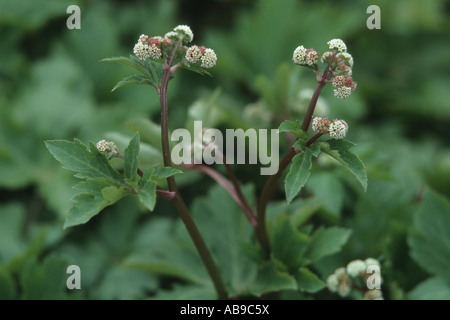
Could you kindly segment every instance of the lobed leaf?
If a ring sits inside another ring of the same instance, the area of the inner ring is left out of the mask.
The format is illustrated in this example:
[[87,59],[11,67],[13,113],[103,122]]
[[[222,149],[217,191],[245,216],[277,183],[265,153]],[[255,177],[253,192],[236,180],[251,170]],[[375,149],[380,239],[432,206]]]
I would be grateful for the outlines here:
[[90,179],[81,182],[74,187],[77,190],[81,192],[72,199],[74,204],[69,211],[69,214],[64,224],[64,228],[74,226],[88,222],[92,217],[96,215],[106,207],[113,204],[130,193],[122,187],[118,187],[105,179]]
[[320,147],[322,151],[328,154],[334,158],[342,164],[354,174],[357,179],[363,187],[365,192],[367,189],[367,176],[364,164],[356,154],[355,154],[348,150],[355,145],[354,143],[347,141],[335,139],[331,139],[323,142],[316,142]]
[[113,168],[112,168],[107,159],[103,154],[99,152],[95,145],[90,142],[90,151],[79,139],[74,139],[73,143],[65,140],[54,140],[46,141],[45,143],[48,149],[55,159],[62,163],[65,169],[77,172],[76,177],[81,178],[93,179],[98,178],[104,178],[110,180],[119,185],[123,185],[123,180],[119,172]]

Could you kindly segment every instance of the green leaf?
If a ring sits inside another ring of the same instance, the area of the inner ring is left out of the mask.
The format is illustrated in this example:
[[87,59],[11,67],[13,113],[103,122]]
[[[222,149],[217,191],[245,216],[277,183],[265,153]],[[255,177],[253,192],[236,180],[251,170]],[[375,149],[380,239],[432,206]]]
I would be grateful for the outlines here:
[[308,147],[306,145],[306,141],[304,140],[297,140],[294,145],[294,148],[304,151],[306,151],[306,149],[310,149],[310,152],[311,150],[313,156],[316,157],[320,154],[321,150],[319,146],[316,144],[314,144]]
[[418,285],[408,294],[407,298],[410,300],[450,300],[450,285],[443,279],[439,277],[432,277],[422,282]]
[[156,192],[157,182],[151,179],[147,179],[142,183],[140,188],[139,191],[139,197],[142,203],[151,211],[153,211],[156,204],[157,196],[156,197]]
[[300,121],[296,120],[295,121],[291,120],[284,120],[280,125],[278,129],[280,133],[283,132],[288,132],[292,133],[296,136],[303,140],[306,140],[308,136],[306,132],[301,128],[302,125]]
[[66,272],[68,266],[67,261],[54,255],[47,258],[43,263],[39,264],[36,262],[27,269],[21,278],[23,287],[22,299],[27,300],[56,300],[69,298],[67,291],[66,282],[68,275]]
[[414,229],[410,231],[408,238],[408,243],[411,250],[410,255],[420,266],[431,274],[436,275],[445,280],[450,284],[450,228],[450,204],[448,200],[439,194],[429,189],[424,192],[422,203],[414,213]]
[[151,80],[145,76],[141,74],[134,74],[136,75],[129,76],[124,78],[115,85],[111,91],[112,92],[113,92],[118,89],[127,85],[138,84],[147,84],[155,87],[155,83]]
[[300,266],[304,265],[304,255],[310,243],[310,236],[299,231],[293,226],[289,216],[280,213],[276,218],[270,220],[268,227],[268,231],[273,257],[282,262],[291,272],[295,272]]
[[322,142],[316,142],[320,147],[322,151],[328,154],[334,158],[342,164],[354,174],[363,187],[366,192],[367,189],[367,176],[364,165],[358,156],[348,150],[355,145],[354,143],[347,141],[336,139],[332,139]]
[[212,76],[207,70],[203,68],[198,66],[194,66],[190,64],[186,61],[182,64],[182,67],[186,69],[197,73],[203,75],[207,75],[212,77]]
[[77,172],[76,177],[81,178],[105,178],[114,182],[119,185],[123,184],[122,178],[119,172],[112,168],[105,156],[99,152],[95,145],[90,142],[90,151],[79,139],[74,139],[74,142],[62,140],[54,140],[46,141],[45,143],[49,151],[55,158],[57,160],[63,164],[64,168]]
[[352,230],[336,227],[331,227],[326,229],[322,228],[318,229],[314,234],[311,240],[311,243],[305,255],[306,258],[310,260],[310,262],[318,261],[320,259],[324,257],[340,251],[341,247],[346,244],[351,234]]
[[310,149],[306,149],[306,151],[296,155],[292,160],[292,164],[289,172],[286,177],[285,182],[285,189],[287,202],[290,203],[300,191],[305,184],[310,174],[310,170],[312,166],[312,153]]
[[13,278],[9,270],[4,266],[0,266],[0,299],[3,300],[9,300],[16,299],[17,290],[16,289]]
[[291,275],[286,272],[278,270],[277,263],[272,260],[263,263],[260,267],[256,278],[250,289],[253,294],[260,296],[265,293],[274,292],[282,290],[297,290],[297,285],[296,280]]
[[132,182],[136,180],[137,170],[139,166],[139,162],[138,158],[140,149],[140,138],[139,133],[136,133],[131,140],[128,146],[125,150],[123,157],[124,163],[124,171],[125,177],[129,178]]
[[184,173],[181,170],[170,167],[161,167],[159,164],[151,168],[150,173],[151,178],[155,180],[162,179],[166,179],[169,177],[174,175]]
[[99,61],[104,62],[115,62],[129,66],[135,69],[145,75],[151,78],[152,78],[152,76],[147,69],[140,60],[135,57],[131,56],[129,57],[131,58],[123,57],[118,57],[106,58]]
[[91,180],[85,180],[74,186],[75,189],[81,192],[72,199],[74,203],[64,224],[64,228],[74,226],[88,222],[93,217],[106,207],[113,204],[130,193],[123,188],[113,185],[108,180],[102,179],[93,179]]
[[304,291],[310,293],[314,293],[319,291],[325,287],[326,286],[325,282],[321,280],[318,276],[306,268],[300,268],[296,274],[295,276],[299,290]]

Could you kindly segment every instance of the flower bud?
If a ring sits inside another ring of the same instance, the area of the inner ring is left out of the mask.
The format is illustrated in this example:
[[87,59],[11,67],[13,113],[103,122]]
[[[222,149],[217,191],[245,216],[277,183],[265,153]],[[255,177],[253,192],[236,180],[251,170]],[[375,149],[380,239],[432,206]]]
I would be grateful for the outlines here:
[[360,274],[366,271],[366,264],[361,260],[354,260],[348,264],[346,270],[349,275],[353,277],[357,277]]
[[118,149],[115,143],[111,141],[109,142],[105,140],[100,140],[102,141],[97,142],[96,146],[100,153],[102,153],[109,157],[107,158],[115,157],[119,155]]

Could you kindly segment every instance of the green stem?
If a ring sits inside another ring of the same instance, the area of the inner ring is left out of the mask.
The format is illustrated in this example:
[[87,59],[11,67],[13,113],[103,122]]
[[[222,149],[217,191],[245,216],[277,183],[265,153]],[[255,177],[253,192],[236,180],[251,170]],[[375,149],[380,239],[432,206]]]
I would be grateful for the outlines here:
[[[172,200],[200,256],[202,261],[206,268],[209,275],[212,280],[218,295],[218,299],[227,299],[227,293],[219,271],[190,213],[179,191],[173,176],[167,178],[167,180],[169,191],[174,192],[175,196]],[[161,132],[162,146],[164,166],[172,167],[170,152],[168,129],[168,105],[167,90],[171,72],[171,64],[178,45],[174,48],[174,52],[164,70],[162,82],[158,91],[160,96],[161,110]]]

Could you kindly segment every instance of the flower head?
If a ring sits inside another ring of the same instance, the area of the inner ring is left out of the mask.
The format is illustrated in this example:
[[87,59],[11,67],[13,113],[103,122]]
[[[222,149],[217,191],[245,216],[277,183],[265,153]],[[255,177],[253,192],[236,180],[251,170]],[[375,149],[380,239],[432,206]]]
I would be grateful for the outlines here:
[[345,43],[340,39],[333,39],[327,42],[329,49],[333,50],[337,50],[338,52],[342,53],[347,51],[347,47]]
[[297,64],[301,65],[305,64],[306,53],[306,49],[301,45],[302,46],[299,46],[295,49],[293,54],[293,58],[292,58],[294,63]]
[[350,53],[344,52],[342,52],[338,54],[337,57],[341,59],[348,67],[352,68],[354,62],[353,58]]
[[368,267],[374,265],[380,267],[380,265],[379,261],[373,258],[368,258],[363,262],[367,265],[365,266]]
[[192,31],[190,27],[186,25],[180,25],[176,27],[175,26],[174,31],[178,34],[180,34],[184,43],[188,43],[192,41],[194,36]]
[[305,63],[307,65],[312,66],[316,64],[317,64],[318,60],[318,52],[313,49],[308,49],[306,50]]
[[210,68],[216,65],[217,57],[213,49],[207,48],[204,52],[202,57],[201,58],[201,67],[206,68]]
[[312,127],[313,131],[321,133],[327,133],[329,129],[329,125],[331,124],[330,120],[327,118],[319,117],[315,117],[312,121]]
[[344,99],[350,96],[352,90],[350,87],[342,86],[335,89],[334,90],[334,95],[335,97]]
[[[198,62],[201,58],[203,54],[202,50],[200,49],[203,49],[197,46],[198,45],[193,45],[187,49],[185,57],[188,62],[193,64]],[[205,50],[204,47],[203,50]]]
[[142,41],[138,41],[135,45],[133,49],[133,52],[138,59],[143,61],[151,57],[148,44],[143,44]]
[[[343,120],[333,120],[333,121],[329,126],[329,131],[328,131],[330,136],[335,139],[341,139],[345,137],[348,131],[348,127],[347,123]],[[348,268],[347,267],[347,272],[349,272]]]
[[327,282],[327,286],[330,292],[336,292],[338,288],[339,284],[339,280],[336,274],[331,274],[327,279],[326,284]]
[[321,62],[324,63],[328,63],[330,58],[333,57],[334,53],[330,51],[326,51],[328,52],[324,52],[321,58]]
[[154,45],[150,45],[148,49],[149,55],[152,59],[157,59],[161,58],[162,54],[161,50],[158,46]]
[[174,31],[169,31],[171,32],[167,32],[164,37],[165,38],[175,41],[179,39],[179,35],[178,33]]
[[346,269],[348,274],[353,277],[357,277],[361,273],[366,271],[366,264],[361,260],[354,260],[347,265],[347,269]]
[[346,82],[346,80],[345,76],[341,75],[337,75],[339,76],[335,76],[332,81],[332,85],[337,88],[344,86],[345,86]]
[[102,153],[106,155],[110,158],[111,157],[118,156],[119,154],[117,147],[115,143],[111,141],[101,140],[96,145],[96,146],[100,153]]
[[338,292],[339,296],[344,297],[348,296],[350,293],[352,288],[351,287],[352,283],[349,278],[347,274],[343,275],[340,281],[339,285],[337,289],[337,294]]

